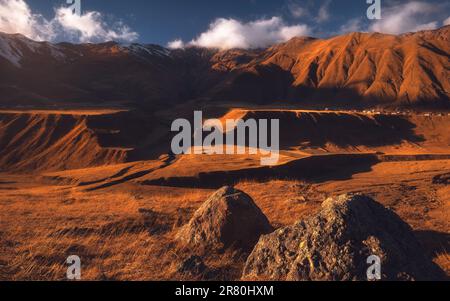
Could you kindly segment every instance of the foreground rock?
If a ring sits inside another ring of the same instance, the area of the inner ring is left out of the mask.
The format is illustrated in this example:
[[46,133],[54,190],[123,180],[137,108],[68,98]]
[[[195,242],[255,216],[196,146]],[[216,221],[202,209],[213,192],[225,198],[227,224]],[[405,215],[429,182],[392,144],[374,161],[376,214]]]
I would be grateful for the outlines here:
[[193,255],[188,258],[179,264],[177,268],[177,272],[181,274],[187,274],[193,276],[197,276],[201,275],[207,270],[207,266],[204,263],[201,257],[194,255]]
[[266,217],[249,196],[243,192],[230,187],[223,187],[214,193],[194,214],[189,223],[182,228],[177,236],[179,240],[189,247],[198,248],[208,250],[223,250],[231,247],[236,249],[251,250],[257,242],[261,235],[269,233],[274,230]]
[[366,262],[369,256],[376,255],[381,259],[381,274],[383,280],[427,280],[439,278],[440,272],[431,261],[424,256],[420,246],[410,227],[395,214],[370,198],[362,195],[343,195],[336,198],[327,199],[322,205],[322,209],[317,215],[293,225],[280,229],[273,233],[262,237],[247,260],[243,273],[243,280],[367,280],[367,271],[370,265]]

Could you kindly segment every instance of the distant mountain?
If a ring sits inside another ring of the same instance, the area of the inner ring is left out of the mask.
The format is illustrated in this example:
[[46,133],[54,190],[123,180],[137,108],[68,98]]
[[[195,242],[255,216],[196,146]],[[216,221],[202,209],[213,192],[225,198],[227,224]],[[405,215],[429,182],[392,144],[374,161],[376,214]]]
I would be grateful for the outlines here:
[[426,31],[398,36],[375,33],[352,33],[325,40],[309,38],[296,38],[286,43],[278,45],[266,50],[260,57],[238,71],[222,88],[220,92],[227,98],[242,97],[264,102],[284,99],[297,101],[326,102],[332,104],[362,102],[372,102],[378,104],[403,104],[436,103],[448,106],[450,89],[450,25],[435,31]]
[[262,104],[270,104],[276,102],[287,102],[299,105],[320,105],[333,107],[364,106],[424,106],[440,108],[450,108],[450,25],[437,30],[405,34],[397,36],[374,33],[352,33],[327,39],[299,38],[266,49],[252,50],[235,49],[226,51],[197,48],[170,50],[157,45],[121,44],[113,42],[98,44],[81,44],[36,42],[19,35],[0,34],[0,105],[78,104],[86,103],[99,105],[114,102],[136,105],[165,106],[200,99],[213,102],[244,102]]

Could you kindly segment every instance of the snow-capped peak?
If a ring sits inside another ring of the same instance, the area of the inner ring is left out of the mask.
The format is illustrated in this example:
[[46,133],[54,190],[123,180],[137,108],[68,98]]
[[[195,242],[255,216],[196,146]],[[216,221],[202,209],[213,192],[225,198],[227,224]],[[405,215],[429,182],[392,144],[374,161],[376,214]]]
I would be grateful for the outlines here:
[[47,42],[37,42],[27,38],[21,35],[8,35],[0,33],[0,57],[2,57],[8,61],[13,65],[19,68],[22,66],[21,62],[24,56],[28,53],[36,54],[40,54],[49,53],[51,57],[57,60],[64,59],[65,56],[58,46]]
[[20,62],[23,56],[23,54],[19,48],[18,47],[16,42],[2,35],[0,35],[0,56],[4,58],[17,67],[21,67]]

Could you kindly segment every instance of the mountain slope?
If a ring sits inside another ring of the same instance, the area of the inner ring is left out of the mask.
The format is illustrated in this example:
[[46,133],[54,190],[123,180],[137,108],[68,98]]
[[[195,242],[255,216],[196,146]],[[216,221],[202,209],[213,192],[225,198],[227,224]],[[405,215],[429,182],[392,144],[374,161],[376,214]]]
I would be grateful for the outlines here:
[[0,114],[0,169],[27,170],[37,170],[41,169],[54,170],[83,167],[123,161],[126,157],[126,149],[101,148],[95,133],[87,127],[86,117],[80,116],[41,114]]
[[24,171],[74,169],[139,160],[143,158],[154,157],[167,152],[168,131],[164,124],[160,123],[154,116],[134,111],[111,112],[93,111],[88,112],[80,111],[58,111],[29,111],[25,112],[5,111],[0,111],[0,172],[5,170]]
[[370,106],[379,105],[396,106],[409,105],[414,106],[425,105],[448,108],[450,91],[450,25],[440,29],[396,36],[376,33],[353,33],[328,39],[298,38],[266,49],[254,50],[244,50],[236,49],[225,51],[197,48],[190,48],[182,50],[169,50],[156,45],[124,45],[112,42],[99,44],[79,44],[35,42],[20,35],[0,34],[0,105],[7,106],[22,104],[30,105],[51,104],[107,104],[113,102],[165,107],[169,103],[174,104],[196,99],[206,99],[210,101],[233,101],[268,104],[273,102],[288,101],[299,105],[354,106]]
[[308,38],[296,38],[288,42],[266,50],[261,59],[254,61],[238,70],[234,77],[215,92],[223,98],[244,98],[259,102],[279,100],[290,100],[298,102],[321,102],[337,105],[363,101],[378,104],[426,104],[449,105],[450,81],[450,26],[434,31],[428,31],[398,36],[380,34],[354,33],[325,40]]

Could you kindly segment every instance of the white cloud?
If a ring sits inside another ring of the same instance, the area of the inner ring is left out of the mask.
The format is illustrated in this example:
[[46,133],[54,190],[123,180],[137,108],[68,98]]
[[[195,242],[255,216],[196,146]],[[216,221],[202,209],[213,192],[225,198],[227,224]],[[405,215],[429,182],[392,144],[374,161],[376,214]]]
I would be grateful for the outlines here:
[[75,42],[99,42],[112,40],[131,41],[137,39],[138,34],[121,22],[110,25],[105,22],[101,13],[97,12],[87,12],[78,17],[70,8],[63,7],[56,9],[54,18],[50,20],[45,19],[42,15],[33,13],[30,8],[24,0],[0,0],[0,31],[8,33],[20,33],[34,40],[46,40],[51,41],[64,39]]
[[330,18],[329,5],[331,4],[331,0],[327,0],[320,6],[316,20],[317,22],[322,23],[328,21]]
[[449,17],[443,21],[443,25],[445,26],[446,25],[450,25],[450,17]]
[[365,31],[363,29],[362,20],[359,18],[353,18],[355,19],[351,19],[344,24],[340,27],[340,33],[359,32]]
[[37,14],[33,14],[28,5],[22,0],[0,0],[0,31],[11,34],[20,33],[32,39],[41,40],[50,39],[54,36],[51,23],[43,18],[42,15]]
[[416,26],[413,31],[431,30],[438,28],[439,26],[437,21],[433,21],[425,24],[421,24]]
[[308,9],[303,7],[297,3],[293,2],[289,2],[287,5],[287,7],[291,15],[295,18],[299,18],[307,16],[310,14]]
[[398,5],[388,8],[382,8],[382,20],[377,21],[370,26],[369,30],[372,31],[393,34],[399,34],[409,32],[414,32],[427,29],[436,29],[438,26],[438,22],[434,20],[430,20],[430,16],[439,9],[438,5],[419,1],[413,1],[407,3]]
[[112,26],[108,26],[105,22],[103,22],[101,13],[95,11],[91,12],[87,12],[81,15],[75,14],[71,9],[62,7],[56,10],[56,15],[54,21],[59,25],[60,25],[64,32],[76,37],[81,42],[93,42],[114,40],[129,41],[137,40],[138,34],[135,32],[131,31],[129,27],[120,22],[117,23]]
[[262,19],[246,23],[241,22],[237,20],[220,18],[213,22],[207,31],[201,34],[187,45],[192,46],[196,46],[210,48],[228,49],[235,48],[260,48],[269,46],[278,43],[284,42],[296,36],[303,36],[309,34],[311,29],[306,25],[301,25],[287,26],[280,17],[273,17],[269,19]]
[[184,42],[180,39],[176,39],[172,41],[167,44],[167,47],[170,49],[181,49],[185,47]]

